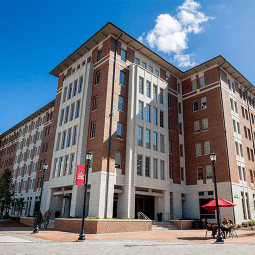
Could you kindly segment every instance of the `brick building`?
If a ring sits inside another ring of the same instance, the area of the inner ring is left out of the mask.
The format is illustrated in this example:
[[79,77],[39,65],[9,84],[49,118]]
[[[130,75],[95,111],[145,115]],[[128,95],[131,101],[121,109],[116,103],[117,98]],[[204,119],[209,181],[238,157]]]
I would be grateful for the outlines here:
[[[254,169],[254,142],[255,90],[252,84],[225,59],[219,56],[193,68],[183,72],[113,24],[108,23],[84,43],[49,73],[59,78],[55,100],[0,136],[1,142],[0,147],[1,155],[0,172],[4,169],[9,159],[15,176],[15,191],[27,198],[27,204],[23,214],[32,213],[39,190],[41,174],[40,165],[45,159],[50,165],[47,171],[42,200],[42,211],[49,207],[63,217],[82,215],[84,187],[75,185],[76,164],[85,164],[85,154],[90,151],[93,155],[89,171],[87,210],[86,215],[111,218],[136,217],[138,212],[143,212],[152,219],[156,219],[158,213],[162,213],[163,221],[173,218],[208,218],[215,219],[215,215],[202,210],[200,206],[214,198],[212,164],[209,155],[212,151],[217,154],[216,169],[219,196],[237,204],[234,208],[221,208],[221,215],[239,223],[255,217]],[[29,149],[40,146],[39,155],[27,160],[22,156],[22,163],[17,155],[23,155],[25,148],[21,149],[19,143],[42,130],[45,135],[51,126],[51,133],[35,144],[30,145]],[[33,128],[33,124],[39,116],[53,112],[54,117],[40,127]],[[25,168],[30,164],[35,170],[34,175]],[[29,187],[33,176],[35,180],[35,187]],[[13,145],[15,149],[10,155],[8,148]],[[31,130],[26,132],[26,126],[31,126]],[[28,174],[21,173],[22,168]]]

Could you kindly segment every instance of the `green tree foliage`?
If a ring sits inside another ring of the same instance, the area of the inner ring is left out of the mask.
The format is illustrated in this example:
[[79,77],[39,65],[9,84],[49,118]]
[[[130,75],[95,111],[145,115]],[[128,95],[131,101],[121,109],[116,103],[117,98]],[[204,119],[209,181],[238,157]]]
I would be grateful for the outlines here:
[[12,179],[12,174],[11,170],[7,168],[8,169],[5,169],[3,174],[0,177],[0,204],[1,212],[5,212],[3,211],[9,212],[10,206],[12,205],[14,197],[13,187],[14,187]]

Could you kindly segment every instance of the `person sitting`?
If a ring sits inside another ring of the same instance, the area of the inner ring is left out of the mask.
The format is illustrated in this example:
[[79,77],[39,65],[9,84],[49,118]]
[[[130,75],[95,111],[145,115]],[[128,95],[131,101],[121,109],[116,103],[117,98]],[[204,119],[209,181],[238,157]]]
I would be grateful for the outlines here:
[[233,226],[233,222],[232,220],[226,221],[224,221],[226,218],[224,218],[224,219],[222,223],[224,222],[225,224],[222,225],[222,230],[224,238],[227,238],[227,234],[228,235],[230,231],[230,227]]

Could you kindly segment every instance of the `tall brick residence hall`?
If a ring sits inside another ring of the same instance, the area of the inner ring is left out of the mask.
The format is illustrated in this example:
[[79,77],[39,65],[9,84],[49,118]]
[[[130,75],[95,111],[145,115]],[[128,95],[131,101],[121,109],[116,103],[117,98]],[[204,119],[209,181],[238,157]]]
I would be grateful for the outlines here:
[[152,219],[157,219],[157,213],[162,213],[163,222],[173,217],[194,219],[205,218],[215,219],[215,214],[202,210],[200,206],[211,200],[214,196],[212,165],[209,154],[214,151],[218,156],[215,164],[219,196],[236,204],[234,208],[221,208],[221,217],[226,217],[238,223],[255,218],[255,193],[254,189],[255,171],[254,155],[255,117],[255,87],[221,55],[216,57],[187,71],[183,72],[115,25],[109,22],[53,69],[49,74],[59,77],[55,99],[4,133],[0,135],[0,175],[8,166],[13,172],[14,187],[17,196],[25,198],[26,205],[22,215],[32,215],[38,210],[38,206],[43,173],[42,166],[45,161],[49,164],[45,177],[41,208],[43,212],[50,207],[53,212],[65,217],[82,215],[84,187],[75,185],[76,166],[85,164],[85,154],[90,151],[93,155],[89,171],[87,209],[86,214],[93,217],[108,218],[137,218],[137,212],[142,212]]

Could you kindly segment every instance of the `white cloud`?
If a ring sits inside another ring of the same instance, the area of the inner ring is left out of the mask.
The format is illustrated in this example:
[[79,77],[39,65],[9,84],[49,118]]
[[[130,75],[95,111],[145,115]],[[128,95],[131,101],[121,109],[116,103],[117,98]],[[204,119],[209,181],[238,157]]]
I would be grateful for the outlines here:
[[174,17],[168,14],[160,14],[155,21],[156,23],[155,27],[147,33],[144,33],[137,39],[141,42],[147,42],[152,49],[156,49],[165,53],[170,54],[175,54],[174,60],[178,62],[179,67],[186,67],[195,65],[195,62],[192,57],[195,54],[185,54],[184,52],[188,47],[188,35],[191,33],[197,34],[203,31],[201,24],[208,21],[210,19],[215,19],[212,17],[207,17],[204,13],[197,11],[201,7],[200,3],[193,0],[185,0],[184,4],[177,8],[177,13]]

